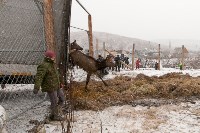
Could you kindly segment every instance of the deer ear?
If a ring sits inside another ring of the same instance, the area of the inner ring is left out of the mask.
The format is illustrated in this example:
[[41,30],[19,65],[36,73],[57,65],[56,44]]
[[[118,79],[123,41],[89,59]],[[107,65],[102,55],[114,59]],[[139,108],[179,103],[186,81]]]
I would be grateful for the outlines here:
[[76,42],[76,40],[73,41]]

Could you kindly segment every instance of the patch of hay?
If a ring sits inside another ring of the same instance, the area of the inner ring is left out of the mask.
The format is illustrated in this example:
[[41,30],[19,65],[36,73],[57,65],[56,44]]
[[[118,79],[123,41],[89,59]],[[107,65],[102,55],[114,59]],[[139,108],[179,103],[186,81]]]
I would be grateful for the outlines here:
[[110,106],[116,105],[120,105],[131,104],[135,99],[144,98],[170,98],[187,97],[200,95],[200,78],[198,77],[195,78],[188,75],[183,75],[180,73],[170,73],[159,77],[153,76],[155,77],[150,77],[140,74],[135,78],[126,77],[120,76],[110,80],[105,81],[110,85],[106,86],[100,81],[90,81],[88,87],[87,93],[84,88],[85,86],[85,82],[78,83],[78,82],[73,83],[73,96],[76,109],[83,109],[100,110]]
[[148,95],[155,94],[157,90],[156,89],[153,85],[148,84],[144,84],[138,87],[138,84],[134,85],[136,84],[133,84],[130,89],[134,94],[135,95],[141,95],[139,96]]
[[148,131],[151,129],[155,130],[156,129],[160,126],[158,125],[164,124],[162,123],[166,123],[166,119],[162,118],[159,118],[159,117],[156,112],[157,112],[156,108],[152,109],[147,110],[144,114],[145,114],[145,119],[143,124],[143,128]]

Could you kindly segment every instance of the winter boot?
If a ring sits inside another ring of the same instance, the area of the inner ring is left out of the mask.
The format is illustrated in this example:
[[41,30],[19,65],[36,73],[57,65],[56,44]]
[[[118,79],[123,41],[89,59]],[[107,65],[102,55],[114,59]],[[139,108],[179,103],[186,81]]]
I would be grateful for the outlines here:
[[54,115],[54,117],[50,120],[55,121],[64,121],[65,119],[65,117],[60,115]]
[[51,119],[49,120],[56,121],[61,121],[65,120],[65,118],[62,114],[58,105],[56,108],[52,109],[52,111],[49,117]]

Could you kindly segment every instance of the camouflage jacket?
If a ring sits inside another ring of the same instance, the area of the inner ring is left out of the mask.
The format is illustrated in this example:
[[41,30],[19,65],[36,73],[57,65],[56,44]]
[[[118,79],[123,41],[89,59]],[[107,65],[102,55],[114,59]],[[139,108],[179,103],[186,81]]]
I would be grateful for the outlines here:
[[34,89],[38,89],[39,90],[41,85],[41,87],[43,92],[51,92],[57,90],[60,86],[59,74],[58,71],[54,65],[54,63],[51,59],[47,58],[45,58],[43,62],[37,67],[37,72],[35,78],[35,80]]

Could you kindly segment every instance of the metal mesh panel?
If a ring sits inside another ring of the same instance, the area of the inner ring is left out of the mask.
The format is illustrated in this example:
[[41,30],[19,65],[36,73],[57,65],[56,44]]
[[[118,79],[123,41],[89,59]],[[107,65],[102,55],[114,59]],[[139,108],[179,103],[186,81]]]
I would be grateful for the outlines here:
[[3,1],[1,2],[0,13],[0,41],[0,59],[2,63],[7,64],[37,64],[41,61],[45,48],[43,28],[43,16],[39,10],[37,5],[36,4],[33,0],[9,0],[7,1]]
[[65,0],[61,0],[57,1],[59,0],[54,0],[53,3],[53,9],[54,21],[54,25],[56,42],[57,46],[60,46],[62,42],[63,34],[62,36],[62,32],[63,28],[62,30],[63,24],[63,17],[64,13],[63,12],[64,4]]
[[44,104],[45,98],[44,92],[37,95],[32,94],[34,80],[34,76],[36,72],[37,65],[43,60],[43,54],[46,49],[45,43],[44,32],[43,14],[42,11],[43,10],[41,2],[36,0],[0,0],[0,65],[0,103],[6,110],[8,116],[7,121],[7,131],[11,133],[28,132],[26,131],[35,125],[28,124],[31,119],[43,119],[47,108],[48,107],[42,108],[37,112],[38,106],[47,106],[48,103]]
[[[40,92],[37,96],[32,93],[34,80],[34,76],[36,72],[37,65],[43,60],[43,54],[46,49],[45,41],[44,18],[44,5],[43,0],[0,0],[0,68],[0,104],[5,108],[8,115],[7,124],[7,131],[13,133],[26,132],[35,126],[28,121],[35,120],[43,120],[47,111],[50,102],[46,102],[46,95]],[[66,58],[66,46],[69,41],[70,11],[71,5],[71,0],[52,0],[53,4],[53,13],[54,25],[56,48],[58,62],[62,65]],[[65,69],[66,65],[62,67]]]

